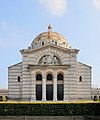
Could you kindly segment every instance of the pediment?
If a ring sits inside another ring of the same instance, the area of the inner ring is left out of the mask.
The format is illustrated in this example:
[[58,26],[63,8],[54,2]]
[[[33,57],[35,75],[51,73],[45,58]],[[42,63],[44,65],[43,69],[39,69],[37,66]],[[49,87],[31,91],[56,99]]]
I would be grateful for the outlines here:
[[53,45],[49,44],[51,45],[45,45],[39,48],[31,49],[33,50],[25,49],[19,51],[23,54],[24,53],[29,53],[29,54],[43,50],[48,48],[52,48],[62,52],[70,53],[73,52],[78,53],[80,51],[77,49],[69,49],[58,46]]
[[45,46],[36,49],[28,50],[30,49],[21,50],[22,56],[23,54],[24,62],[25,60],[29,62],[28,63],[30,62],[36,65],[61,65],[69,62],[69,58],[72,56],[75,56],[78,52],[80,50],[74,49],[68,49],[53,45],[45,45],[47,46],[43,45]]

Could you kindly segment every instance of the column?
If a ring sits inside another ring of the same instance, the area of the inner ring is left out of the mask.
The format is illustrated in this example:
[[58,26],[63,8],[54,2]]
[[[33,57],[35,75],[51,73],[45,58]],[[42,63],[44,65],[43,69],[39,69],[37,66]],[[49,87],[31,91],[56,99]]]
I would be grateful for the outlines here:
[[31,100],[29,101],[36,101],[36,85],[35,80],[36,82],[35,78],[35,74],[32,70],[31,72]]
[[57,73],[55,71],[54,75],[53,84],[54,82],[53,87],[53,101],[57,101]]
[[42,83],[42,101],[46,101],[46,74],[44,72],[43,74],[42,78],[43,76]]

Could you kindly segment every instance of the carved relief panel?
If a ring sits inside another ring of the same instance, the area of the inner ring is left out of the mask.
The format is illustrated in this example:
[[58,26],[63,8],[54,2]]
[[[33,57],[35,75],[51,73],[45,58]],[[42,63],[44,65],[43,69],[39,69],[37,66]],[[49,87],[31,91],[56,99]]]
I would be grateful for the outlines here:
[[38,63],[40,65],[60,65],[61,63],[58,57],[54,55],[50,54],[48,55],[41,56],[43,57],[41,58],[40,59]]

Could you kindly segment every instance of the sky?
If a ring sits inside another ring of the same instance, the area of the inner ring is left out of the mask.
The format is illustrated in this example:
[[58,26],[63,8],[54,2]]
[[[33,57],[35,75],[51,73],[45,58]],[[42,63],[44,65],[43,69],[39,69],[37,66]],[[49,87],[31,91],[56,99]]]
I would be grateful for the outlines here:
[[20,51],[20,50],[28,48],[31,44],[31,43],[37,35],[43,32],[47,31],[47,28],[49,24],[51,24],[53,31],[62,34],[73,48],[78,49],[80,50],[78,54],[77,60],[88,65],[92,66],[92,87],[100,87],[100,34],[100,0],[0,0],[0,89],[4,89],[8,88],[8,66],[10,66],[19,62],[21,62],[22,58]]

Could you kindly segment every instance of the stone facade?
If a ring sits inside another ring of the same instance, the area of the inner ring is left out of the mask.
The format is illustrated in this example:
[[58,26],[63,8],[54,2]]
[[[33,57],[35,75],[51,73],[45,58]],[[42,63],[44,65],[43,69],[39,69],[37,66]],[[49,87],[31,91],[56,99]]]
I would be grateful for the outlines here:
[[94,100],[96,96],[98,101],[99,100],[100,102],[100,88],[92,88],[92,99]]
[[[8,93],[9,99],[19,100],[26,101],[37,101],[38,98],[42,101],[47,101],[47,99],[51,101],[59,101],[57,100],[64,101],[68,101],[81,99],[90,100],[91,98],[91,67],[77,61],[77,57],[79,50],[77,49],[72,49],[69,44],[62,35],[58,34],[60,33],[52,32],[51,26],[48,27],[48,32],[46,32],[42,33],[35,38],[28,49],[24,49],[20,51],[22,55],[22,62],[19,63],[9,67],[8,70]],[[41,97],[40,99],[38,95],[39,93],[42,98],[42,100]],[[38,77],[39,78],[41,79],[39,81]],[[62,99],[59,98],[61,97]]]

